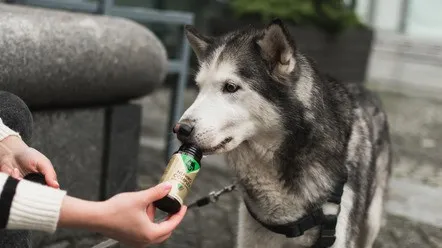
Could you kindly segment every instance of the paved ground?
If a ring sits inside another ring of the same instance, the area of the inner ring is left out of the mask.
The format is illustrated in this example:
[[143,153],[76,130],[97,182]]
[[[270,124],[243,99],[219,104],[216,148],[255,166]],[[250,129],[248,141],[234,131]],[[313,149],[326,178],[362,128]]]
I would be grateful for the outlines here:
[[[384,89],[380,94],[389,115],[395,152],[394,169],[390,198],[387,207],[387,217],[376,244],[378,248],[389,248],[442,247],[442,204],[440,200],[442,196],[442,155],[440,147],[442,143],[442,133],[439,128],[442,123],[442,101],[439,97],[415,97],[389,92]],[[156,247],[172,247],[176,248],[195,247],[233,247],[235,241],[234,236],[236,228],[236,209],[239,196],[235,193],[221,198],[217,204],[199,209],[190,210],[183,223],[176,231],[169,241]],[[167,90],[159,90],[154,94],[140,101],[144,105],[143,136],[141,142],[140,169],[139,185],[142,189],[157,183],[165,165],[163,160],[164,136],[166,132],[166,115],[168,108],[167,100],[169,95]],[[231,174],[220,157],[208,157],[203,159],[204,167],[195,182],[188,200],[191,201],[208,193],[213,190],[217,190],[231,182]],[[190,89],[186,94],[186,107],[190,104],[194,98],[196,93]]]

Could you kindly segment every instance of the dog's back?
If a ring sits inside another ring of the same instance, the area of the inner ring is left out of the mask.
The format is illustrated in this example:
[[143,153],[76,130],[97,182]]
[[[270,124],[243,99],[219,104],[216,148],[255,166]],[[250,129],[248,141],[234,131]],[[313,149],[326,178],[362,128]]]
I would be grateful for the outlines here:
[[348,235],[356,238],[348,240],[346,246],[355,247],[372,247],[375,240],[380,229],[388,181],[391,173],[391,148],[387,116],[379,99],[376,94],[368,90],[361,84],[349,84],[344,84],[353,103],[353,119],[352,132],[348,146],[348,158],[347,165],[349,173],[348,178],[348,190],[352,192],[351,207],[350,209],[347,229]]

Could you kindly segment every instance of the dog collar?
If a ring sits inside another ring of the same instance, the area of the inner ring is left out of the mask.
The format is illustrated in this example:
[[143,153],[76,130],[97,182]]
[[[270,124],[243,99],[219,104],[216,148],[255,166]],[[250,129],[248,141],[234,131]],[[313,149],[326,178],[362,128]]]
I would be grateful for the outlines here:
[[[274,225],[265,223],[258,218],[256,214],[251,211],[249,206],[245,200],[244,202],[246,207],[251,216],[264,227],[273,232],[284,235],[288,238],[298,237],[304,234],[304,232],[316,226],[320,226],[320,231],[318,239],[313,248],[324,248],[332,246],[336,239],[335,230],[337,222],[337,218],[339,213],[331,215],[325,215],[322,208],[318,208],[293,222],[279,225]],[[340,205],[341,199],[343,192],[343,188],[347,180],[338,182],[327,202]]]

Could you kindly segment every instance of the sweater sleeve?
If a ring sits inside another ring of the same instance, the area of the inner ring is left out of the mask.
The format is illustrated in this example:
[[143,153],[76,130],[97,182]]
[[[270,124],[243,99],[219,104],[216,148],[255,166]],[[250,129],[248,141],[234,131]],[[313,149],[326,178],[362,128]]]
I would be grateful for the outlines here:
[[6,138],[7,137],[12,135],[20,137],[19,133],[16,132],[11,129],[4,124],[1,118],[0,119],[0,141]]
[[52,188],[23,179],[19,181],[11,177],[4,173],[0,173],[0,228],[43,231],[49,233],[55,232],[58,222],[63,199],[66,194],[66,191]]

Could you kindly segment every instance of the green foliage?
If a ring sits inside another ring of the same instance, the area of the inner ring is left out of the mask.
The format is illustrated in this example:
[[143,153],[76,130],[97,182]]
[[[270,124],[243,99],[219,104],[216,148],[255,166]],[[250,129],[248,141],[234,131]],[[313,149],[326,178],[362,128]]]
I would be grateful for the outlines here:
[[352,1],[351,5],[347,6],[343,0],[230,0],[230,6],[234,12],[238,17],[249,16],[258,16],[262,21],[267,22],[276,17],[288,22],[298,25],[309,26],[314,26],[328,33],[336,34],[346,29],[355,28],[362,28],[363,24],[359,20],[354,10],[351,6],[355,6],[355,1]]

